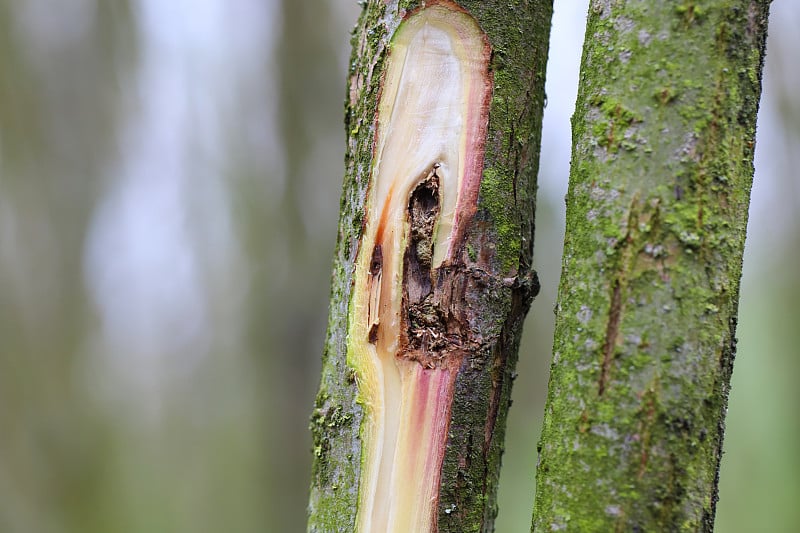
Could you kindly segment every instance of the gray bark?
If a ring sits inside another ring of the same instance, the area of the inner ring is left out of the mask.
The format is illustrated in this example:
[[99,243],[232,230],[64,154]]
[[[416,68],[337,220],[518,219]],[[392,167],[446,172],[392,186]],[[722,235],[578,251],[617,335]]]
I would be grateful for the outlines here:
[[534,531],[712,531],[726,407],[736,343],[735,334],[741,268],[753,167],[755,124],[760,93],[769,1],[760,0],[659,1],[591,1],[573,131],[573,145],[562,278],[558,297],[554,352],[540,453],[533,521]]

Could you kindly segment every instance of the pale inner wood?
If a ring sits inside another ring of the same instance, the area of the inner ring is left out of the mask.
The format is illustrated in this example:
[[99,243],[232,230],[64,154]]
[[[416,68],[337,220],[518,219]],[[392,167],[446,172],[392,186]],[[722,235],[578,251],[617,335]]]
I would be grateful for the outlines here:
[[[446,368],[425,368],[417,362],[397,357],[401,339],[403,284],[403,259],[409,236],[408,203],[413,190],[434,171],[438,179],[439,214],[432,240],[432,270],[449,257],[460,192],[464,184],[465,169],[483,159],[474,155],[476,128],[476,114],[482,113],[487,74],[486,44],[481,30],[469,15],[441,4],[424,9],[403,22],[393,38],[378,113],[375,157],[365,230],[357,261],[348,346],[348,362],[358,370],[360,400],[365,408],[365,423],[362,429],[362,469],[357,526],[360,532],[425,532],[434,530],[439,477],[446,438],[452,389],[452,371]],[[485,135],[484,125],[477,134]]]

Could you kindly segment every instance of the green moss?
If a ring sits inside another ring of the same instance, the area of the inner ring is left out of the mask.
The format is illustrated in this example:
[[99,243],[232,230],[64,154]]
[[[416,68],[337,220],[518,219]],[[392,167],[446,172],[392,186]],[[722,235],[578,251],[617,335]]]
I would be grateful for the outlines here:
[[331,433],[347,431],[353,420],[353,414],[346,411],[342,405],[329,406],[330,399],[327,393],[323,392],[318,396],[315,409],[312,415],[310,427],[313,438],[313,450],[316,461],[314,462],[313,475],[319,479],[320,484],[328,484],[330,476],[329,465],[327,458],[330,449]]
[[477,251],[475,247],[472,243],[468,243],[467,246],[467,251],[469,259],[473,263],[477,261],[478,257],[478,255]]
[[398,10],[401,12],[408,12],[413,10],[419,8],[421,4],[420,0],[400,0],[398,3]]
[[686,24],[688,25],[701,22],[705,17],[706,11],[698,2],[692,1],[687,1],[675,7],[675,11]]
[[520,258],[521,244],[521,232],[518,213],[509,207],[515,203],[512,181],[508,176],[501,173],[490,167],[485,169],[481,183],[479,204],[485,212],[485,216],[491,220],[492,232],[496,233],[496,241],[488,243],[494,246],[497,259],[503,272],[515,271]]
[[654,95],[655,100],[662,105],[666,105],[673,101],[676,97],[676,94],[673,88],[669,87],[660,87]]

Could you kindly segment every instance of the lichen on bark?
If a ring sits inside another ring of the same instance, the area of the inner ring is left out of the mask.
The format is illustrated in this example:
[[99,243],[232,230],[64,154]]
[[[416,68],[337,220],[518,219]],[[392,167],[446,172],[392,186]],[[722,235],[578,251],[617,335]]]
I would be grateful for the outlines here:
[[573,130],[573,147],[562,276],[556,309],[554,353],[540,451],[533,522],[534,531],[712,531],[725,413],[735,348],[735,330],[742,257],[753,168],[754,138],[769,2],[765,0],[718,0],[673,2],[593,0],[590,5]]

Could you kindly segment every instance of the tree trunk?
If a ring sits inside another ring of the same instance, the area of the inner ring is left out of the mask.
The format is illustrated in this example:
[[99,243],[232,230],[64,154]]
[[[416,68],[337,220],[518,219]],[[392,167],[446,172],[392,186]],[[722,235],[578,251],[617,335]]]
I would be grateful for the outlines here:
[[742,258],[753,169],[754,138],[767,24],[769,0],[635,1],[591,1],[573,131],[573,148],[562,277],[557,305],[554,353],[540,450],[533,529],[537,531],[712,531],[725,415],[735,347],[735,331]]
[[535,186],[544,93],[544,73],[553,0],[490,2],[475,0],[418,2],[368,0],[354,34],[345,123],[349,135],[337,249],[335,253],[329,323],[320,388],[311,422],[315,456],[310,501],[309,531],[491,531],[496,513],[496,488],[509,395],[523,318],[538,287],[532,265]]

